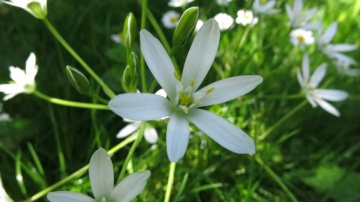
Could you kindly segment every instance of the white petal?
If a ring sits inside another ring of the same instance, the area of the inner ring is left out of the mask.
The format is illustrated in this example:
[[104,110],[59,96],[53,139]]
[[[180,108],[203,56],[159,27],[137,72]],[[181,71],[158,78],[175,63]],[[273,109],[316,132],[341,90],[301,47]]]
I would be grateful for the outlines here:
[[331,50],[337,52],[345,52],[352,51],[358,48],[356,47],[358,46],[351,44],[329,44],[328,47]]
[[338,27],[338,23],[337,22],[333,22],[327,29],[323,35],[322,38],[323,43],[327,43],[326,44],[330,42],[333,38],[334,37]]
[[195,81],[193,88],[193,93],[199,87],[209,70],[215,58],[218,48],[220,37],[220,32],[218,23],[213,19],[209,19],[211,20],[206,21],[202,27],[201,27],[193,41],[185,62],[181,82],[185,88]]
[[317,104],[316,103],[313,95],[307,94],[306,96],[308,100],[314,109],[316,106],[317,108]]
[[113,165],[111,160],[107,152],[102,148],[100,148],[96,151],[95,151],[90,160],[89,170],[89,174],[92,191],[94,196],[96,200],[101,200],[102,197],[106,197],[110,195],[111,191],[113,190],[114,182],[114,176]]
[[168,54],[162,45],[159,40],[152,36],[148,31],[144,29],[140,31],[140,35],[141,49],[147,64],[149,68],[153,75],[160,85],[166,92],[171,100],[174,100],[176,95],[176,85],[177,81],[174,75],[175,69],[171,60]]
[[91,198],[90,197],[80,193],[76,193],[64,191],[58,191],[56,192],[51,192],[47,194],[47,199],[51,202],[70,202],[68,201],[75,202],[95,202],[95,200]]
[[316,96],[326,100],[333,101],[340,101],[344,100],[348,97],[348,93],[344,91],[340,90],[328,89],[315,89],[314,93]]
[[158,135],[157,131],[153,128],[146,128],[144,132],[144,136],[147,142],[152,143],[150,144],[154,144],[156,143],[158,139]]
[[326,64],[323,64],[319,66],[315,71],[311,77],[309,84],[310,87],[316,88],[323,79],[326,73]]
[[26,82],[29,84],[34,84],[35,77],[37,73],[38,69],[38,66],[36,64],[36,58],[34,53],[30,53],[30,55],[26,62],[26,78],[27,78]]
[[313,8],[305,12],[305,16],[304,20],[307,21],[311,19],[316,13],[318,9],[317,8]]
[[302,0],[295,0],[293,7],[294,7],[294,15],[296,15],[296,16],[300,14],[302,10],[303,5]]
[[134,120],[152,120],[161,118],[170,115],[172,111],[173,106],[170,101],[163,97],[158,95],[142,93],[143,94],[133,93],[128,93],[126,94],[121,94],[111,99],[108,105],[111,110],[115,113],[122,117]]
[[6,94],[17,93],[21,93],[25,91],[24,87],[20,85],[16,84],[1,84],[0,87],[0,92],[2,92]]
[[205,110],[199,109],[194,109],[189,112],[188,118],[201,130],[209,136],[215,141],[225,148],[233,152],[238,153],[248,153],[252,154],[255,153],[255,145],[253,140],[243,131],[228,121],[212,113]]
[[123,138],[128,136],[133,133],[138,129],[139,129],[141,122],[135,121],[137,122],[134,122],[125,126],[124,128],[120,130],[116,136],[118,138]]
[[322,109],[323,108],[326,111],[330,113],[335,116],[339,117],[340,115],[339,111],[337,109],[327,102],[319,98],[317,99],[316,100],[316,101]]
[[166,137],[167,151],[168,157],[171,162],[178,162],[180,158],[182,158],[185,154],[189,139],[190,133],[189,123],[188,122],[186,118],[182,112],[178,112],[171,115],[170,118],[167,128]]
[[298,67],[297,72],[297,78],[299,83],[301,87],[304,87],[304,83],[305,85],[304,81],[303,77],[302,77],[300,69]]
[[194,94],[194,100],[200,94],[206,93],[209,89],[214,88],[214,90],[208,94],[204,96],[201,100],[201,102],[198,107],[211,105],[223,103],[236,98],[249,92],[262,82],[263,80],[261,76],[253,75],[255,76],[241,76],[233,77],[221,80],[213,83],[201,89]]
[[294,18],[294,14],[292,8],[288,5],[286,4],[285,6],[287,14],[290,19],[290,22],[292,22]]
[[10,66],[9,68],[10,72],[10,76],[13,81],[17,84],[25,86],[26,84],[26,76],[25,72],[21,69],[17,67]]
[[154,93],[157,95],[159,95],[165,98],[167,97],[167,94],[164,89],[160,89]]
[[309,67],[310,69],[309,65],[310,67],[309,60],[309,55],[307,54],[305,54],[303,58],[302,65],[302,72],[303,78],[305,83],[309,82],[310,73],[309,70],[310,72]]
[[151,173],[147,170],[140,172],[136,172],[128,176],[119,183],[114,189],[111,193],[110,198],[112,201],[121,202],[128,202],[135,198],[135,197],[141,193],[144,188]]

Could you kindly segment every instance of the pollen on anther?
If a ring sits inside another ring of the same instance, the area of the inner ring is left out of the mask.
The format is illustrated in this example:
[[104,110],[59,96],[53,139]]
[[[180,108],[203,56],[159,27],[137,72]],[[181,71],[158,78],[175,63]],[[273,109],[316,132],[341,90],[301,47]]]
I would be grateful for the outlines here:
[[197,100],[199,99],[195,100],[194,99],[193,104],[201,104],[201,100]]
[[175,70],[174,75],[174,77],[178,80],[180,80],[180,78],[177,72]]
[[215,87],[211,87],[210,89],[206,90],[206,94],[208,94],[215,90]]
[[195,84],[195,80],[193,79],[192,79],[190,85],[192,88]]

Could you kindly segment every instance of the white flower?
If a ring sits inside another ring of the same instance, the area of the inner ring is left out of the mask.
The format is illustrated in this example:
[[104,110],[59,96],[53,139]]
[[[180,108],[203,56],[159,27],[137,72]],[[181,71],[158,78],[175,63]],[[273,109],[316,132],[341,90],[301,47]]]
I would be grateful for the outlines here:
[[309,29],[313,30],[314,29],[318,29],[321,24],[317,23],[319,22],[313,23],[308,23],[309,20],[314,16],[317,11],[317,8],[313,8],[303,13],[302,12],[303,4],[302,0],[295,0],[293,10],[287,3],[286,6],[286,11],[290,19],[289,24],[291,27],[296,28]]
[[340,116],[340,114],[336,108],[335,108],[324,100],[335,101],[340,101],[344,100],[348,97],[348,93],[344,91],[340,90],[328,89],[316,89],[324,77],[326,72],[326,64],[322,64],[316,69],[310,78],[310,70],[309,57],[306,53],[303,58],[302,65],[302,70],[297,69],[297,77],[301,87],[311,105],[316,108],[318,105],[325,110],[335,116]]
[[360,69],[353,69],[350,67],[356,64],[356,61],[351,58],[346,56],[347,57],[337,58],[339,59],[334,59],[334,64],[339,73],[342,74],[349,76],[359,76],[360,74]]
[[276,0],[262,1],[264,0],[255,0],[252,6],[252,9],[255,14],[269,14],[278,12],[278,11],[273,9],[276,3]]
[[13,83],[7,84],[1,84],[0,87],[0,92],[2,92],[6,94],[6,96],[2,99],[5,101],[12,98],[18,94],[22,93],[26,93],[30,94],[35,91],[36,87],[35,82],[35,77],[37,73],[38,69],[38,67],[36,64],[36,58],[34,54],[35,53],[31,53],[26,62],[26,67],[25,71],[17,67],[10,66],[9,68],[10,72],[10,76],[13,80]]
[[121,32],[117,34],[112,34],[111,37],[112,41],[114,41],[116,43],[123,43],[123,33]]
[[196,32],[200,30],[200,29],[204,23],[204,21],[200,19],[197,21],[196,27],[195,25],[195,30]]
[[314,43],[315,39],[314,39],[312,31],[308,30],[301,29],[298,29],[291,31],[290,35],[291,39],[291,41],[293,44],[293,45],[302,47],[306,45],[310,45]]
[[228,6],[229,4],[232,0],[216,0],[217,4],[221,6]]
[[171,7],[180,7],[184,6],[189,3],[193,2],[195,0],[169,0],[171,1],[167,4]]
[[36,18],[40,19],[44,19],[46,17],[47,13],[47,0],[11,0],[7,1],[0,1],[7,4],[8,4],[12,6],[19,7],[25,10],[31,14]]
[[176,162],[184,156],[188,144],[190,132],[190,127],[188,121],[190,121],[201,130],[225,148],[236,153],[255,153],[255,146],[253,140],[244,132],[228,121],[208,111],[198,108],[211,105],[223,103],[236,98],[249,92],[262,82],[262,77],[258,76],[237,76],[218,81],[208,85],[198,90],[216,56],[220,38],[220,32],[218,24],[214,19],[209,19],[201,28],[194,39],[185,62],[181,79],[179,77],[169,56],[161,43],[146,30],[141,30],[140,35],[141,49],[147,64],[159,84],[166,92],[169,99],[157,95],[145,93],[138,94],[134,93],[122,94],[117,96],[110,101],[108,106],[114,112],[123,117],[135,120],[151,120],[160,118],[166,116],[170,116],[167,128],[166,140],[167,144],[167,151],[170,161]]
[[250,25],[254,26],[253,25],[257,24],[258,20],[258,18],[253,16],[253,14],[251,10],[239,10],[237,13],[236,23],[238,24],[242,24],[243,26]]
[[234,19],[229,15],[225,13],[220,13],[218,14],[213,18],[218,22],[220,30],[228,30],[233,25]]
[[355,50],[358,46],[351,44],[332,44],[330,43],[334,36],[335,36],[338,26],[337,22],[333,22],[326,30],[323,34],[320,31],[319,35],[320,35],[317,41],[318,47],[324,54],[333,59],[340,62],[341,63],[345,62],[347,64],[349,60],[353,60],[341,52],[346,52]]
[[0,122],[6,122],[11,121],[11,118],[9,114],[5,113],[1,113],[0,116]]
[[171,29],[176,27],[180,19],[180,14],[175,11],[171,10],[172,11],[168,11],[165,13],[164,14],[162,18],[162,22],[165,27]]
[[83,194],[64,191],[53,192],[47,193],[47,199],[52,202],[67,202],[71,201],[82,202],[126,202],[130,201],[136,197],[143,190],[150,175],[150,171],[146,170],[141,172],[136,172],[128,176],[124,179],[118,184],[114,187],[114,178],[113,165],[111,160],[107,153],[104,149],[100,148],[96,151],[95,151],[91,158],[89,168],[89,174],[92,191],[95,199]]

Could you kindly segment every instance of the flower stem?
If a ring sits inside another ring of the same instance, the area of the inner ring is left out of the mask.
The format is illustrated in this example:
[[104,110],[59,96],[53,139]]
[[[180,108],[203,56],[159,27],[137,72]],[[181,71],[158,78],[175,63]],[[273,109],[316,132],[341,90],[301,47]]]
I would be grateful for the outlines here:
[[[145,71],[145,63],[143,55],[141,51],[140,52],[140,70],[141,76],[142,92],[145,93],[147,92],[147,87]],[[143,0],[142,3],[142,8],[141,25],[141,29],[145,29],[146,25],[147,6],[147,0]]]
[[[88,170],[89,166],[89,164],[86,165],[73,173],[67,177],[54,184],[43,190],[37,193],[25,201],[34,201],[39,199],[45,195],[49,192],[54,190],[64,184],[83,174]],[[114,147],[108,151],[108,154],[111,155],[118,151],[122,148],[136,139],[136,135],[132,135],[124,140]]]
[[282,181],[279,177],[269,166],[265,165],[261,158],[257,155],[255,157],[256,162],[265,169],[265,170],[275,181],[283,190],[288,196],[291,200],[293,202],[298,202],[298,201],[294,195],[292,193]]
[[164,202],[168,202],[170,201],[170,197],[173,183],[174,179],[175,170],[176,166],[176,163],[172,162],[170,163],[170,167],[168,179],[166,190]]
[[303,107],[304,107],[307,102],[307,100],[305,100],[299,104],[284,116],[272,126],[266,130],[263,134],[259,135],[257,139],[261,141],[262,140],[263,140],[276,128],[281,125],[290,117],[298,111]]
[[72,48],[64,39],[55,28],[47,18],[43,18],[45,19],[42,19],[44,23],[49,30],[54,36],[63,46],[84,68],[99,84],[103,89],[106,94],[111,98],[115,97],[116,96],[115,94],[104,82],[80,56],[75,52]]
[[87,103],[77,102],[66,100],[50,97],[38,91],[34,91],[33,94],[38,97],[52,103],[65,106],[80,108],[94,109],[105,110],[109,110],[108,106],[107,105],[97,104],[93,104]]
[[261,96],[257,96],[257,98],[264,99],[295,99],[304,97],[304,94],[294,94],[292,95],[269,95]]
[[130,150],[126,158],[120,173],[117,183],[118,183],[124,178],[125,172],[130,161],[133,155],[135,150],[141,141],[142,138],[145,130],[146,122],[142,122],[135,141],[130,149]]

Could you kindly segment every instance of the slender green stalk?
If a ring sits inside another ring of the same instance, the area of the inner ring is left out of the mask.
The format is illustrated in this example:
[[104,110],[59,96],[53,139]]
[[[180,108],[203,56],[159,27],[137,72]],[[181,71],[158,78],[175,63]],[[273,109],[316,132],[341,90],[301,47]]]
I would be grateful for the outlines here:
[[[146,75],[145,72],[145,63],[143,55],[141,51],[140,52],[140,70],[141,76],[142,92],[146,93],[147,91]],[[145,29],[146,25],[147,6],[147,0],[143,0],[142,3],[142,8],[141,25],[141,29]]]
[[65,106],[80,108],[94,109],[105,110],[109,110],[108,105],[96,104],[87,103],[77,102],[66,100],[50,97],[38,91],[34,91],[33,94],[38,97],[52,103]]
[[[89,164],[86,165],[73,173],[67,177],[54,184],[43,190],[42,190],[25,201],[27,201],[31,202],[39,199],[45,195],[49,192],[52,191],[66,183],[83,174],[88,170],[89,166]],[[137,136],[136,135],[132,135],[124,140],[114,147],[108,151],[108,154],[111,155],[115,153],[128,144],[132,142],[136,139]]]
[[172,187],[174,181],[174,177],[176,165],[176,163],[172,162],[171,161],[170,166],[168,180],[166,190],[164,202],[169,202],[170,200],[171,193]]
[[260,141],[265,139],[273,130],[279,126],[280,126],[290,117],[298,111],[303,107],[304,107],[307,102],[307,100],[305,100],[299,104],[284,116],[279,120],[272,126],[266,130],[263,134],[259,135],[257,139],[260,140]]
[[125,173],[125,172],[130,161],[133,155],[135,150],[141,141],[142,138],[145,130],[146,122],[142,122],[139,130],[138,133],[137,137],[135,141],[130,149],[130,150],[126,158],[122,168],[117,182],[119,183],[124,177]]
[[103,81],[92,69],[73,49],[72,48],[64,39],[55,28],[47,18],[44,18],[43,21],[46,26],[49,30],[54,36],[63,46],[84,68],[99,84],[103,89],[106,94],[111,98],[115,97],[116,96],[115,94]]
[[293,202],[298,202],[298,201],[294,195],[292,193],[282,181],[278,176],[269,166],[265,165],[261,158],[257,155],[255,157],[256,162],[265,169],[265,170],[275,181],[283,190],[288,196],[291,200]]
[[292,95],[271,95],[257,96],[257,98],[264,99],[292,99],[303,98],[304,96],[304,94],[294,94]]

